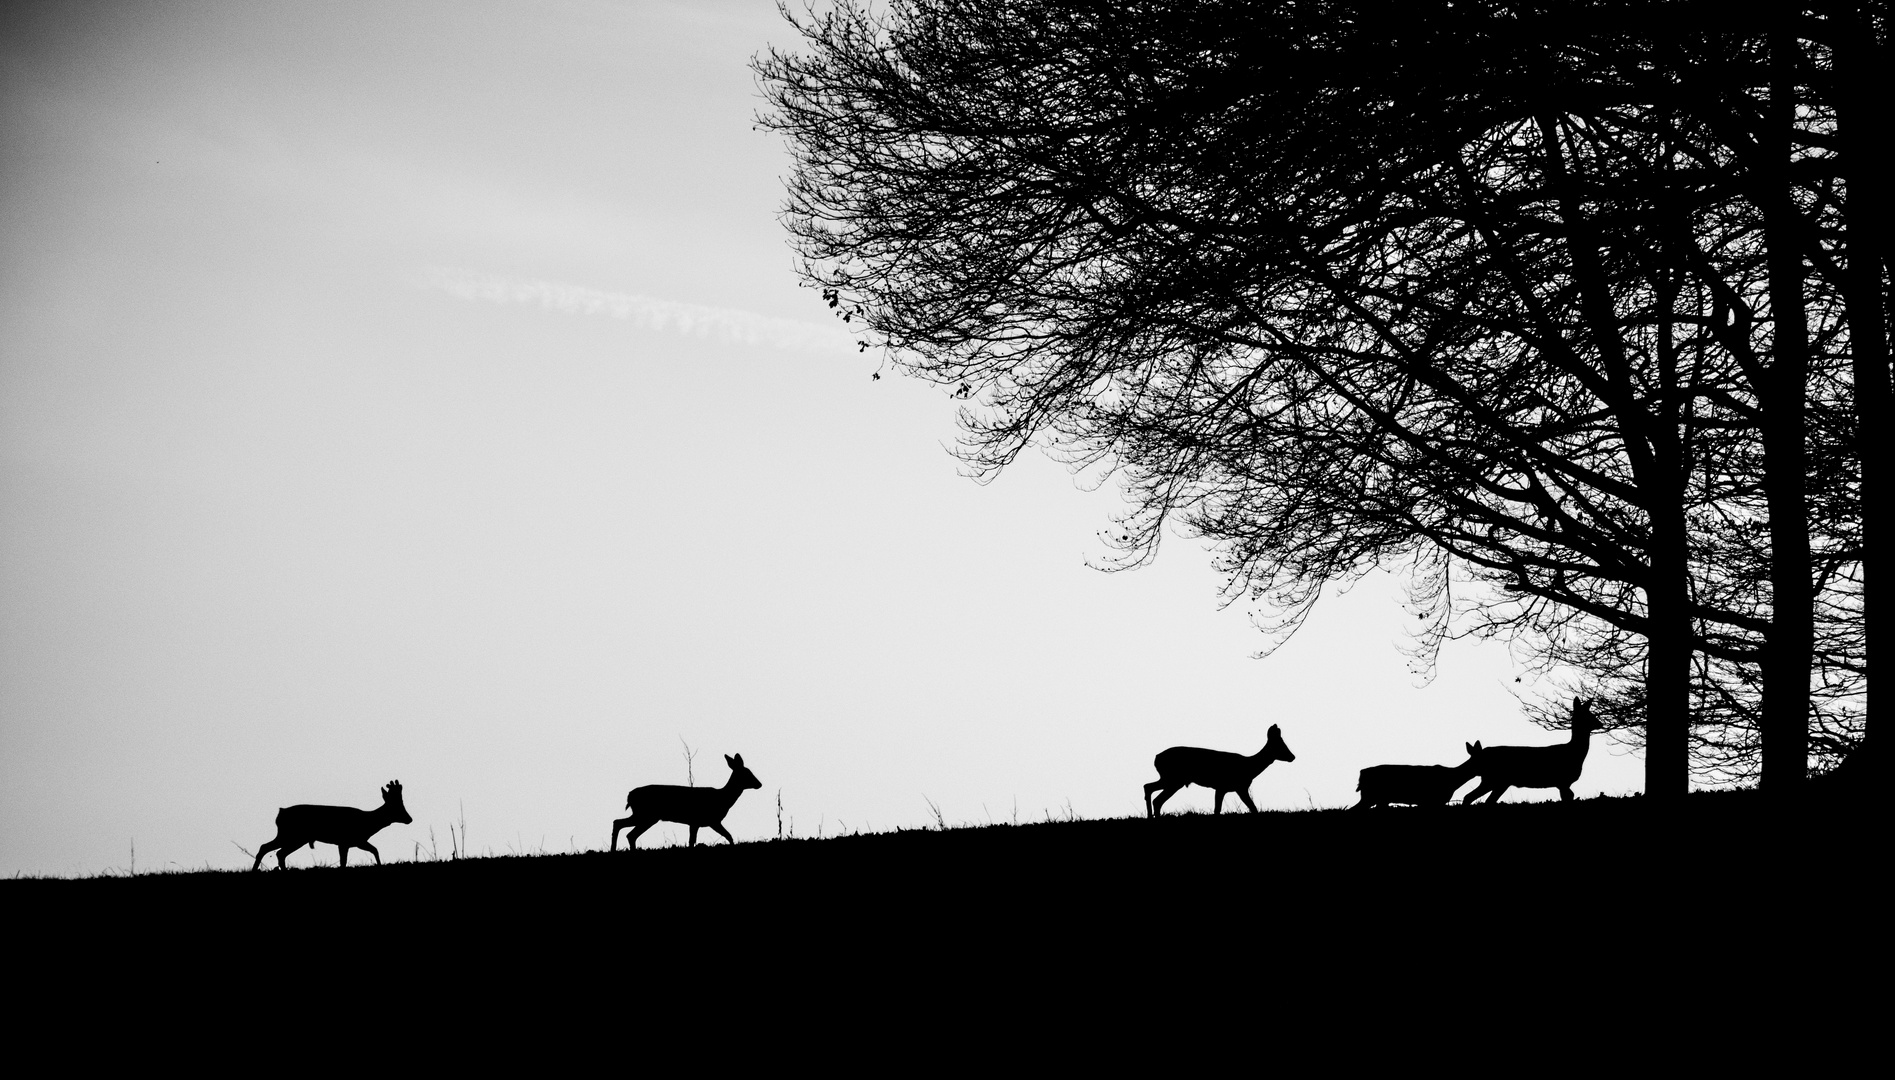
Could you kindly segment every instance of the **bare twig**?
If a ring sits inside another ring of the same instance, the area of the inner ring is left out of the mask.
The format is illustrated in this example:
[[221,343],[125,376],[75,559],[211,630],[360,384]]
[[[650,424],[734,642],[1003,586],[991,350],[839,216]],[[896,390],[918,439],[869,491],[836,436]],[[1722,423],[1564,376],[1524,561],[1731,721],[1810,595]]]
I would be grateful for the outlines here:
[[695,787],[694,774],[694,759],[697,752],[679,735],[687,768],[687,786]]

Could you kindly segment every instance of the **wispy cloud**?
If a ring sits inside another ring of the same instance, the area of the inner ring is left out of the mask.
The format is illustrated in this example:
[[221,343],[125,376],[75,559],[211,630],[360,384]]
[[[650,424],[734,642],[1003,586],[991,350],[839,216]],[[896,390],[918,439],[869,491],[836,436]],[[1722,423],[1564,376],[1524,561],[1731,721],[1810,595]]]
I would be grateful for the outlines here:
[[652,330],[800,352],[856,352],[856,339],[841,327],[774,318],[742,310],[685,303],[642,295],[611,292],[560,282],[511,278],[452,268],[434,267],[423,270],[419,283],[467,301],[530,305],[567,314],[607,316]]

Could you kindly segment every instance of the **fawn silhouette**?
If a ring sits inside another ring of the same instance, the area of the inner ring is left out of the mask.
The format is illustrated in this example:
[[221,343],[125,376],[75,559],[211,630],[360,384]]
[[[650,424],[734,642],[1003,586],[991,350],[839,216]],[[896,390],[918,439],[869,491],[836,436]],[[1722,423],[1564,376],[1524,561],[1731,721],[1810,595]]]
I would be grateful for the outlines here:
[[1362,798],[1352,809],[1399,804],[1431,806],[1447,804],[1460,786],[1479,773],[1478,758],[1483,749],[1478,741],[1465,745],[1470,758],[1459,766],[1419,765],[1379,765],[1360,770],[1358,788]]
[[[1183,746],[1171,747],[1159,753],[1154,760],[1160,779],[1143,786],[1149,817],[1157,817],[1167,799],[1188,784],[1199,784],[1215,791],[1214,814],[1220,814],[1224,796],[1234,791],[1252,813],[1258,811],[1248,792],[1251,782],[1273,761],[1294,762],[1295,756],[1283,741],[1277,724],[1269,727],[1266,745],[1256,754],[1248,757],[1235,753]],[[1161,792],[1154,801],[1153,792]]]
[[331,843],[338,846],[340,865],[346,868],[349,848],[354,847],[368,851],[381,864],[379,852],[368,840],[372,835],[392,823],[410,824],[413,820],[404,806],[400,781],[392,781],[383,788],[383,804],[372,811],[348,807],[303,804],[280,808],[276,820],[277,836],[257,850],[252,871],[259,868],[264,855],[275,849],[280,870],[288,856],[305,845]]
[[1568,743],[1538,747],[1499,746],[1483,748],[1473,756],[1482,779],[1480,785],[1463,799],[1463,804],[1471,803],[1485,794],[1492,804],[1510,787],[1535,788],[1558,788],[1562,801],[1570,801],[1573,797],[1571,786],[1579,778],[1589,746],[1589,734],[1600,728],[1587,701],[1576,697],[1573,708],[1570,737]]
[[745,765],[740,754],[725,757],[732,774],[722,788],[701,788],[670,785],[650,785],[637,788],[628,793],[626,805],[632,816],[613,821],[611,849],[615,851],[620,831],[629,827],[633,829],[626,839],[629,850],[640,836],[662,820],[682,824],[689,827],[689,846],[696,846],[699,827],[709,827],[732,844],[735,838],[720,823],[744,790],[761,788],[761,783]]

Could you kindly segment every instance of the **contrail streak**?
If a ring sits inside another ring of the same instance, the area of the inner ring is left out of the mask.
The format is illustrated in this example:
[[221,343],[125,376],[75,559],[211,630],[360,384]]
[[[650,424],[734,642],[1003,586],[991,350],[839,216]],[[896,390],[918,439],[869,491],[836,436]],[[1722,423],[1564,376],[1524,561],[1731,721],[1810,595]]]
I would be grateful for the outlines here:
[[686,303],[641,295],[610,292],[554,281],[516,279],[451,268],[433,267],[423,271],[419,283],[465,300],[507,304],[526,304],[569,314],[608,316],[653,330],[792,351],[828,353],[856,350],[857,340],[842,328],[769,317],[747,311]]

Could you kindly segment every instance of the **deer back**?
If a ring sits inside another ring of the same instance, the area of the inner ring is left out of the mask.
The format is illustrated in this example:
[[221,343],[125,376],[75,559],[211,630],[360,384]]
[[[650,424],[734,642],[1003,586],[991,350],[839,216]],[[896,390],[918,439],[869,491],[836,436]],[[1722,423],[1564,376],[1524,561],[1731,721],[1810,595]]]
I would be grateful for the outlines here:
[[301,804],[280,809],[276,819],[279,836],[326,843],[354,842],[365,840],[383,825],[371,811],[351,807]]
[[701,788],[671,785],[647,785],[628,792],[626,805],[636,818],[669,821],[684,824],[706,825],[721,822],[735,800],[734,794],[723,788]]
[[1585,753],[1584,745],[1575,748],[1568,744],[1538,747],[1500,746],[1487,748],[1480,756],[1479,773],[1489,786],[1498,781],[1505,782],[1508,786],[1528,788],[1561,786],[1576,780],[1582,770]]
[[1435,765],[1390,765],[1369,766],[1359,773],[1358,791],[1370,802],[1387,803],[1429,804],[1446,802],[1466,778],[1453,768]]
[[1160,752],[1153,761],[1162,780],[1168,783],[1191,783],[1222,790],[1231,790],[1248,785],[1261,770],[1262,766],[1244,755],[1195,747],[1178,746]]
[[1580,776],[1589,748],[1589,735],[1600,727],[1593,716],[1588,701],[1575,699],[1570,737],[1568,742],[1547,746],[1501,746],[1479,749],[1479,743],[1468,747],[1477,761],[1477,769],[1487,787],[1498,781],[1510,786],[1526,788],[1568,786]]

